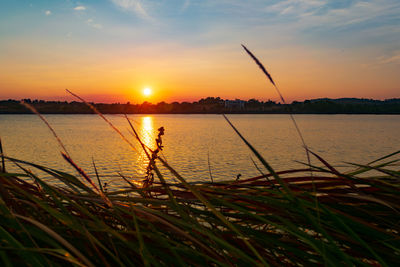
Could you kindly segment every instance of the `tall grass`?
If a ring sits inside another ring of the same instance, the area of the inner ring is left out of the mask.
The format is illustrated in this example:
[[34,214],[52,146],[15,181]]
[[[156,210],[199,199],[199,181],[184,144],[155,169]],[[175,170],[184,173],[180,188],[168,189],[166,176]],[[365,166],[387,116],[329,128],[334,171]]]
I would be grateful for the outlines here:
[[[172,184],[165,181],[157,169],[156,173],[161,181],[144,188],[127,183],[126,190],[114,191],[110,188],[105,194],[112,206],[95,190],[79,177],[42,166],[4,156],[8,162],[19,166],[20,173],[0,173],[1,198],[0,203],[0,258],[4,265],[64,265],[68,263],[80,266],[177,265],[309,265],[316,264],[335,266],[340,264],[349,265],[394,266],[400,260],[399,242],[399,180],[400,172],[390,168],[395,161],[390,158],[370,165],[357,165],[353,172],[341,173],[330,166],[281,171],[245,180],[232,180],[210,183],[188,183],[162,159],[156,164],[165,164],[181,182]],[[65,186],[56,186],[35,175],[33,170],[41,170]],[[319,200],[318,212],[314,204],[315,197]],[[381,174],[366,176],[371,170]],[[277,175],[281,180],[267,180]],[[314,176],[308,174],[312,168]]]
[[[336,169],[318,155],[305,149],[320,162],[320,166],[312,166],[309,162],[303,169],[275,170],[225,117],[236,132],[266,169],[265,174],[249,179],[190,183],[161,157],[163,129],[159,129],[154,151],[142,142],[133,125],[126,117],[135,139],[141,146],[149,160],[145,179],[141,187],[126,177],[120,176],[127,183],[124,190],[103,189],[101,181],[102,177],[94,165],[97,183],[75,164],[64,150],[62,155],[78,172],[74,175],[36,164],[5,156],[0,145],[2,162],[0,176],[0,260],[3,266],[130,266],[134,265],[155,266],[163,265],[174,266],[202,265],[221,266],[254,266],[258,265],[275,266],[341,265],[352,266],[396,266],[400,260],[400,204],[400,172],[398,168],[398,151],[367,164],[353,164],[354,171],[343,172]],[[171,173],[179,182],[172,183],[165,180],[162,169]],[[6,164],[15,164],[20,170],[14,173],[6,172]],[[49,182],[35,173],[53,177],[53,182]],[[123,139],[133,148],[132,142],[118,131]],[[114,128],[112,124],[104,118]]]

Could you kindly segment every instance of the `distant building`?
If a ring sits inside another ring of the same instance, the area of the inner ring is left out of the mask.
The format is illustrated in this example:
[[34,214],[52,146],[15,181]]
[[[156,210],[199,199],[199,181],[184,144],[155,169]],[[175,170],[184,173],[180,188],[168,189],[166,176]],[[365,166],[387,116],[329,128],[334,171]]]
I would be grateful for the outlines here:
[[235,99],[237,100],[225,100],[225,108],[232,109],[240,110],[244,110],[245,105],[246,101]]

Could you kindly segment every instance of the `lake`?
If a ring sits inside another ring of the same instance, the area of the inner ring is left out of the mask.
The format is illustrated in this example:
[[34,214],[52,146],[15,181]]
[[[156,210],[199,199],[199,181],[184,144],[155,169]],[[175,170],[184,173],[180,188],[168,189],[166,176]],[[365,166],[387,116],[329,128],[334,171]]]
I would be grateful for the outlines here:
[[[210,181],[210,172],[214,180],[231,179],[241,173],[241,178],[250,178],[260,174],[252,160],[261,167],[254,156],[221,115],[128,115],[146,146],[154,148],[158,127],[165,127],[163,156],[181,175],[191,181]],[[132,179],[143,180],[148,160],[131,133],[126,119],[121,115],[105,115],[135,146],[135,150],[126,144],[108,124],[97,115],[44,115],[61,139],[74,161],[90,175],[94,175],[93,160],[101,177],[115,187],[121,187],[126,184],[118,177],[119,173]],[[398,150],[400,141],[400,116],[394,115],[294,115],[309,147],[333,165],[346,169],[345,161],[363,164]],[[255,147],[276,170],[302,167],[301,162],[307,161],[301,142],[288,115],[228,115],[231,121],[251,144]],[[4,153],[8,156],[40,164],[61,170],[74,172],[61,156],[58,144],[46,125],[35,115],[0,115],[0,135],[3,145]],[[16,170],[8,162],[7,170]],[[314,158],[313,163],[320,165]],[[174,179],[169,174],[167,179]]]

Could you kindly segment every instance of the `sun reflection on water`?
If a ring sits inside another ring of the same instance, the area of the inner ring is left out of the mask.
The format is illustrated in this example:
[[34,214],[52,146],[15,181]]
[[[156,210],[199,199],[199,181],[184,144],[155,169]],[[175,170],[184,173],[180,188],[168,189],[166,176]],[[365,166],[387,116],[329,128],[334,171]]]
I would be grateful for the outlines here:
[[[141,118],[139,133],[141,140],[146,146],[152,149],[155,149],[155,139],[156,137],[154,132],[153,121],[153,117],[149,116],[147,116]],[[149,162],[149,160],[147,157],[145,152],[144,152],[142,148],[139,157],[140,166],[144,175],[147,166]]]

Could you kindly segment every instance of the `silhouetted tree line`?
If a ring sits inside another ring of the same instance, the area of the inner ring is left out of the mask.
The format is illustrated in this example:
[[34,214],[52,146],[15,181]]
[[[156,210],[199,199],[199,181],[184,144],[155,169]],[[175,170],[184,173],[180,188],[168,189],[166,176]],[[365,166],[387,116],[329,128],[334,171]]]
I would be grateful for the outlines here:
[[[381,100],[350,98],[330,99],[326,98],[320,99],[306,100],[302,102],[295,101],[287,105],[271,101],[260,101],[256,99],[251,99],[247,101],[239,100],[225,100],[218,97],[207,97],[195,102],[174,102],[170,103],[162,102],[155,104],[145,102],[141,104],[121,103],[106,104],[102,103],[92,103],[99,111],[105,114],[119,114],[123,113],[130,114],[204,114],[233,113],[276,114],[288,113],[290,112],[300,114],[400,114],[400,98]],[[25,99],[23,100],[32,105],[42,114],[90,114],[94,113],[86,104],[74,101],[73,102],[49,101]],[[0,114],[27,114],[31,113],[28,109],[20,104],[19,101],[9,99],[0,101]]]

